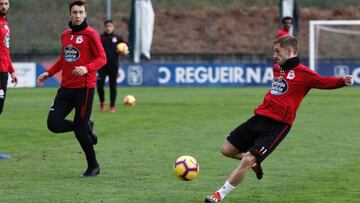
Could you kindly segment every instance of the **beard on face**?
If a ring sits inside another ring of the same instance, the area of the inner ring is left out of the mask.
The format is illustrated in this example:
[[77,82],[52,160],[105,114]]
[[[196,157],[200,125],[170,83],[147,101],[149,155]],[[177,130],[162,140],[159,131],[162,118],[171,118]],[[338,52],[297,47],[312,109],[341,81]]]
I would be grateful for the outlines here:
[[0,16],[4,17],[5,16],[7,15],[7,10],[3,9],[4,10],[0,10]]

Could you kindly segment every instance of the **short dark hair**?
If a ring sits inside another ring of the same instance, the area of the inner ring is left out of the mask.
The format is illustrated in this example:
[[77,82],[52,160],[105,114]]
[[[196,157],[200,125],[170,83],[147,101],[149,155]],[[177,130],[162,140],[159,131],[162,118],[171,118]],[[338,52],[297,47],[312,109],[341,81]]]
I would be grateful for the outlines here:
[[105,25],[109,23],[112,23],[113,25],[113,20],[112,19],[108,19],[104,21],[103,25]]
[[70,0],[69,8],[69,12],[71,12],[72,7],[76,5],[77,6],[84,6],[85,8],[85,12],[87,9],[87,5],[86,0],[72,0],[71,2]]
[[289,47],[294,49],[294,51],[297,55],[298,51],[298,43],[295,37],[289,36],[291,35],[288,35],[275,39],[274,44],[278,44],[281,46],[279,47],[285,48],[289,48]]
[[290,20],[293,21],[293,18],[289,16],[285,16],[287,17],[282,18],[282,24],[284,25],[286,20]]

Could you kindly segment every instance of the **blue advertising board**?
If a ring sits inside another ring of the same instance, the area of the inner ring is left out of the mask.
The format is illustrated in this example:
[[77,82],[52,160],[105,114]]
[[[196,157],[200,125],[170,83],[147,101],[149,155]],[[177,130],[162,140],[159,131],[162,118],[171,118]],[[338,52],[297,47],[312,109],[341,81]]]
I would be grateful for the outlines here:
[[[121,68],[119,70],[119,76],[117,81],[120,86],[161,86],[198,87],[234,86],[265,86],[270,85],[273,77],[272,67],[272,63],[252,64],[237,64],[215,63],[178,63],[166,64],[143,63],[139,64],[121,64]],[[360,85],[360,64],[319,64],[317,71],[319,74],[329,76],[340,76],[348,74],[352,74],[356,85]],[[60,77],[56,76],[45,83],[46,86],[52,86],[59,85]],[[46,70],[46,68],[40,64],[37,64],[37,75]]]
[[121,84],[125,86],[136,86],[140,85],[151,86],[258,86],[270,84],[272,79],[272,64],[134,64],[124,64],[120,73],[124,77],[120,77]]

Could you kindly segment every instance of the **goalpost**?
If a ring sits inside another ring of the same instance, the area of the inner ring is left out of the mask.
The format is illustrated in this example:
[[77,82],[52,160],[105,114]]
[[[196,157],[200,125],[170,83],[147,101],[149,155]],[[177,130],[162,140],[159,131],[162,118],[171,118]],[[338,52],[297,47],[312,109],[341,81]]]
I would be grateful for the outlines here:
[[318,66],[318,61],[335,60],[360,60],[360,20],[312,20],[309,24],[309,65],[311,69],[316,70]]

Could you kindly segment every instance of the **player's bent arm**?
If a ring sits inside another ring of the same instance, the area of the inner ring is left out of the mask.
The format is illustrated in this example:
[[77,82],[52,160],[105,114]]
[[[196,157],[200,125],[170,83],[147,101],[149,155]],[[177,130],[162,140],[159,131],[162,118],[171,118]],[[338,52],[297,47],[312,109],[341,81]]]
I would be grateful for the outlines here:
[[16,72],[15,71],[14,66],[13,68],[12,62],[10,62],[8,68],[9,68],[9,72],[12,73]]
[[84,75],[88,73],[88,69],[84,66],[75,66],[73,71],[72,72],[73,75],[80,76]]
[[43,85],[44,81],[50,76],[48,72],[43,72],[45,73],[40,74],[38,78],[38,83],[39,85]]
[[[94,51],[95,56],[96,58],[88,64],[86,65],[85,66],[88,71],[89,72],[96,71],[105,65],[107,62],[106,54],[103,47],[101,42],[100,37],[93,35],[92,38],[92,43],[90,43],[90,50]],[[96,34],[98,34],[97,32]]]
[[103,53],[99,53],[98,57],[93,61],[90,63],[86,65],[85,66],[87,70],[87,72],[97,71],[99,69],[104,66],[107,62],[106,56],[104,51]]
[[61,57],[59,57],[55,64],[53,64],[47,72],[48,72],[49,76],[49,77],[54,75],[59,72],[62,68],[61,64],[62,62]]
[[340,88],[346,86],[344,79],[340,77],[330,76],[324,76],[320,75],[314,71],[310,70],[306,70],[304,77],[306,81],[306,83],[309,88],[326,89],[335,89]]

